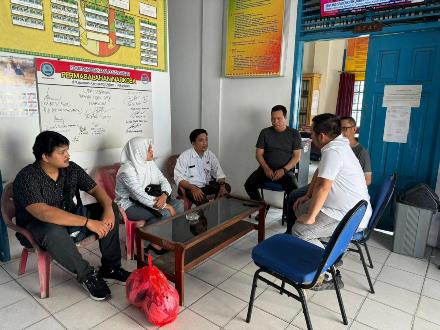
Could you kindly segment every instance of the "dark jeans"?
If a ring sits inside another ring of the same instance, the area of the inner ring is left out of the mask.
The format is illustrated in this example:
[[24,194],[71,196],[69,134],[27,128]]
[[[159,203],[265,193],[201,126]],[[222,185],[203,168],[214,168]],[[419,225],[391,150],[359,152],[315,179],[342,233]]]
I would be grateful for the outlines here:
[[[219,193],[220,188],[220,184],[216,181],[210,181],[209,184],[201,188],[200,188],[204,194],[205,196],[201,201],[196,201],[193,196],[191,190],[187,189],[185,189],[185,196],[195,204],[200,205],[204,204],[208,202],[208,200],[206,196],[211,195],[215,195],[217,197]],[[227,183],[225,183],[225,189],[229,194],[231,190],[231,186]]]
[[[250,198],[250,199],[260,201],[262,200],[259,190],[263,183],[271,181],[265,174],[263,169],[260,167],[252,173],[248,178],[245,183],[245,189]],[[297,188],[297,183],[295,175],[293,171],[288,171],[283,177],[275,182],[280,183],[282,186],[284,191],[288,194],[293,190]]]
[[287,202],[287,231],[290,232],[292,231],[292,228],[297,218],[295,213],[293,209],[293,206],[297,199],[305,195],[309,189],[309,185],[307,185],[300,188],[294,190],[289,194]]
[[[79,282],[83,282],[94,269],[86,260],[84,260],[73,240],[69,235],[67,227],[63,226],[39,221],[35,221],[27,226],[36,242],[51,255],[51,257],[71,272],[76,274]],[[112,204],[113,210],[115,217],[115,224],[112,230],[106,236],[99,240],[99,245],[102,256],[101,259],[102,266],[107,267],[121,267],[121,253],[119,239],[119,225],[121,221],[119,209],[115,203]],[[100,204],[96,203],[85,206],[88,218],[97,220],[101,218],[103,210]]]
[[[150,224],[154,223],[160,220],[170,217],[171,215],[168,210],[164,209],[160,210],[161,215],[160,217],[154,214],[148,209],[141,205],[133,204],[125,210],[127,216],[130,221],[135,221],[146,220]],[[172,205],[177,215],[183,211],[183,204],[181,200],[177,200],[168,196],[167,204]]]

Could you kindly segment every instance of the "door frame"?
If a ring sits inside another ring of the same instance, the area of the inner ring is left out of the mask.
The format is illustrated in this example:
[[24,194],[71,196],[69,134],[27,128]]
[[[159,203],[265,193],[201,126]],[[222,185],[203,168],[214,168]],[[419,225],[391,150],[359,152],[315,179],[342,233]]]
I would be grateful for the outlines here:
[[[289,115],[289,125],[294,128],[298,128],[298,118],[300,106],[303,68],[304,44],[305,42],[326,40],[345,39],[359,37],[367,33],[354,33],[345,31],[341,32],[335,31],[318,33],[309,35],[301,35],[301,23],[303,19],[303,7],[302,0],[298,0],[296,30],[295,35],[294,58],[292,81],[292,87],[290,108]],[[374,32],[368,33],[370,37],[374,35],[379,36],[393,34],[400,34],[414,32],[440,30],[440,21],[434,22],[413,24],[389,25],[384,26],[382,30]],[[431,181],[434,182],[438,175],[437,171],[433,171]],[[438,152],[436,156],[438,164],[440,161],[440,152]],[[366,77],[373,75],[369,72],[367,67]],[[440,64],[440,58],[436,61]],[[440,136],[440,130],[437,134]]]
[[[298,0],[297,9],[297,16],[295,36],[294,57],[291,98],[289,116],[289,125],[294,128],[298,128],[298,117],[300,104],[303,66],[304,42],[354,38],[367,34],[365,33],[355,33],[348,31],[334,31],[324,32],[308,35],[301,35],[301,23],[303,19],[303,0]],[[440,22],[431,22],[427,23],[389,25],[385,25],[381,31],[367,33],[370,35],[382,35],[398,33],[410,32],[428,30],[435,30],[440,29]]]

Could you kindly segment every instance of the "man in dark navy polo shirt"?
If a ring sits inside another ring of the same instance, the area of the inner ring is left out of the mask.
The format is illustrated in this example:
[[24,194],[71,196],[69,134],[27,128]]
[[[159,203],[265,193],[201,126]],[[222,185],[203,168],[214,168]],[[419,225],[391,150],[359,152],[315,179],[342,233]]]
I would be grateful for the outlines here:
[[[107,195],[81,167],[69,160],[69,140],[61,134],[51,131],[44,131],[37,136],[33,148],[36,161],[22,169],[15,178],[13,186],[13,197],[16,208],[17,224],[28,229],[32,234],[36,242],[51,255],[51,257],[77,276],[79,281],[89,293],[91,298],[97,300],[105,300],[111,293],[105,279],[111,279],[124,283],[130,274],[121,267],[121,254],[119,242],[119,228],[120,217],[118,208]],[[102,256],[101,261],[102,265],[98,272],[82,257],[75,244],[78,239],[92,233],[96,234],[99,238],[99,244]],[[79,195],[79,190],[84,191],[93,196],[99,202],[83,207]]]

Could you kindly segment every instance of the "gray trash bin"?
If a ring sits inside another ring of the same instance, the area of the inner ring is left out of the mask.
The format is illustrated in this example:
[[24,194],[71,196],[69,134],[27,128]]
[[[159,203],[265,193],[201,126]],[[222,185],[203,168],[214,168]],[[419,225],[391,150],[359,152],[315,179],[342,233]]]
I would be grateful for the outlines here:
[[393,251],[397,253],[419,258],[424,257],[429,231],[432,219],[439,211],[440,203],[439,198],[431,188],[424,184],[419,184],[400,195],[396,202],[395,213],[395,227],[394,234]]

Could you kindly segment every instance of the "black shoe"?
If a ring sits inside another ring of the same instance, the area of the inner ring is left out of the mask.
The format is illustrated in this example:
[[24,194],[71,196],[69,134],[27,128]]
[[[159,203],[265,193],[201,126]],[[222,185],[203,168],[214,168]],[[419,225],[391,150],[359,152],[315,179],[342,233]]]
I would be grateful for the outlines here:
[[86,290],[89,294],[90,298],[94,300],[101,301],[106,299],[111,296],[111,292],[107,284],[103,279],[99,277],[96,271],[94,271],[94,272],[90,274],[86,280],[82,282],[82,285]]
[[[334,284],[333,279],[331,279],[325,278],[321,283],[317,283],[314,287],[311,288],[311,290],[316,291],[330,290],[334,290],[335,288]],[[339,271],[337,271],[336,275],[336,279],[339,289],[343,289],[344,288],[344,284],[342,281]]]
[[[271,205],[267,204],[265,212],[265,215],[266,217],[270,208],[270,206]],[[259,221],[259,213],[255,216],[255,220],[258,221]]]
[[286,229],[285,234],[292,235],[292,230]]
[[126,281],[131,273],[120,267],[115,268],[101,267],[98,272],[98,276],[103,279],[112,280],[121,284],[125,284]]
[[150,250],[154,252],[157,255],[162,255],[168,252],[169,251],[164,248],[160,249],[158,249],[154,247],[150,244],[145,248],[144,249],[144,253],[147,254]]

